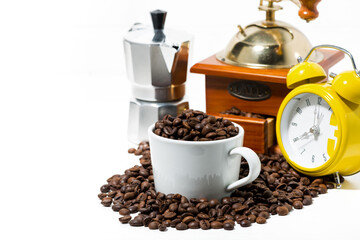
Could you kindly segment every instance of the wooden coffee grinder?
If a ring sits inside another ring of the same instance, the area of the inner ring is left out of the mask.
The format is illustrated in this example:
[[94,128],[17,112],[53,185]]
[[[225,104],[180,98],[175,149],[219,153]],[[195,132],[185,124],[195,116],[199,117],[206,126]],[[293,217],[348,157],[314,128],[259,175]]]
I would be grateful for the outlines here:
[[[286,23],[275,20],[275,12],[283,8],[274,4],[282,0],[266,0],[268,4],[264,5],[263,0],[260,0],[259,10],[266,11],[266,21],[255,22],[243,28],[239,25],[238,30],[225,49],[194,65],[190,70],[193,73],[205,74],[206,86],[206,112],[219,117],[223,117],[238,123],[244,128],[245,132],[244,146],[250,147],[259,153],[266,153],[275,143],[275,117],[282,101],[289,92],[286,86],[286,76],[291,66],[296,65],[298,57],[307,55],[312,46],[307,38],[297,29]],[[313,54],[310,60],[319,63],[326,71],[344,57],[344,53],[333,50],[320,50]],[[320,0],[290,0],[300,7],[299,16],[307,21],[317,18],[318,14],[316,7]],[[235,107],[243,111],[264,115],[265,119],[254,118],[234,115],[222,114],[225,110]]]

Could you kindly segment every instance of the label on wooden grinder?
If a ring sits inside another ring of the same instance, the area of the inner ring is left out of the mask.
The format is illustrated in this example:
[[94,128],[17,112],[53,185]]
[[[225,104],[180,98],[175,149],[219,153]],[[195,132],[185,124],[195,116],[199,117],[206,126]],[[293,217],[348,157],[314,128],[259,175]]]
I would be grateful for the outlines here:
[[228,91],[231,95],[241,99],[252,101],[256,101],[265,100],[271,97],[271,91],[268,86],[255,81],[241,80],[229,84],[228,87]]

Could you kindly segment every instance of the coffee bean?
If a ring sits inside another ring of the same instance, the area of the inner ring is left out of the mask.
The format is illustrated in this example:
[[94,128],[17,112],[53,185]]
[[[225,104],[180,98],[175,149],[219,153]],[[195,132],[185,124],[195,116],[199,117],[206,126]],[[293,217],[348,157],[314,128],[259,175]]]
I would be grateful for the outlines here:
[[240,221],[240,225],[243,227],[247,227],[251,226],[251,222],[249,220],[245,219]]
[[128,200],[134,199],[136,195],[136,193],[134,192],[127,192],[126,194],[125,192],[124,199],[125,201]]
[[195,130],[196,130],[201,132],[203,127],[204,127],[204,125],[200,123],[198,123],[194,126]]
[[263,211],[258,214],[259,217],[264,217],[262,218],[268,219],[270,216],[269,212]]
[[312,190],[311,192],[310,190],[310,195],[313,197],[317,197],[318,196],[318,192],[314,190]]
[[325,194],[327,192],[327,188],[325,184],[319,184],[319,193],[321,194]]
[[156,122],[155,124],[155,128],[160,129],[162,129],[164,127],[164,123],[162,122]]
[[227,204],[221,207],[222,214],[220,215],[223,215],[230,212],[231,208],[230,205]]
[[98,198],[101,200],[106,197],[107,197],[107,194],[105,193],[100,193],[99,195],[98,193]]
[[138,210],[138,206],[136,205],[131,205],[133,206],[129,206],[128,209],[130,212],[131,213],[136,213]]
[[175,228],[177,224],[178,224],[182,221],[178,218],[177,218],[173,220],[172,220],[170,224],[170,227]]
[[238,202],[240,203],[235,203],[232,205],[232,209],[236,209],[242,206],[242,203]]
[[220,136],[226,136],[227,133],[225,133],[227,132],[222,129],[218,129],[216,132],[217,135]]
[[257,217],[255,215],[251,214],[248,216],[248,220],[252,223],[254,223],[255,222]]
[[205,137],[206,138],[213,138],[217,136],[215,132],[210,132],[206,134]]
[[176,213],[174,212],[168,211],[166,212],[165,212],[163,216],[165,216],[163,217],[167,219],[171,219],[175,217],[176,217]]
[[162,130],[160,129],[155,129],[154,132],[156,135],[161,136]]
[[262,195],[263,195],[264,198],[268,198],[272,197],[272,191],[270,190],[265,190]]
[[312,203],[312,197],[308,195],[305,195],[302,203],[304,203],[302,204],[306,206],[307,205],[311,205]]
[[233,222],[233,224],[230,222],[226,222],[223,224],[223,228],[226,230],[233,230],[235,225]]
[[134,148],[129,148],[128,151],[129,154],[135,153],[136,149]]
[[184,196],[182,196],[180,200],[181,205],[182,204],[187,203],[189,203],[189,200]]
[[204,136],[206,135],[214,129],[208,124],[206,125],[202,128],[201,134]]
[[256,219],[256,223],[261,224],[262,224],[266,223],[266,218],[262,217],[263,216],[258,216]]
[[182,121],[183,120],[179,118],[175,118],[173,122],[174,127],[175,126],[178,126]]
[[187,224],[186,224],[182,222],[180,224],[179,222],[176,226],[176,229],[179,230],[184,230],[188,229],[188,228]]
[[115,204],[112,206],[112,210],[116,212],[118,212],[122,207],[123,206],[119,204]]
[[199,229],[200,227],[199,222],[195,221],[191,221],[193,222],[188,223],[188,228],[193,229]]
[[231,204],[231,198],[229,197],[224,197],[223,199],[222,197],[221,203],[224,204]]
[[210,229],[211,226],[209,221],[207,220],[201,220],[199,224],[201,229],[206,230]]
[[168,135],[172,135],[173,131],[172,132],[173,129],[169,126],[167,126],[163,128],[164,133]]
[[303,207],[303,203],[300,201],[294,201],[292,206],[296,209],[302,209]]
[[108,184],[104,184],[106,185],[101,186],[100,190],[102,193],[106,193],[110,191],[110,186]]
[[215,208],[211,208],[208,213],[209,217],[212,218],[216,217],[217,216],[217,212]]
[[159,226],[159,230],[162,231],[166,231],[167,230],[167,226],[163,224],[160,224]]
[[133,153],[137,156],[142,154],[142,151],[139,149],[138,149]]
[[[153,219],[157,217],[158,216],[158,212],[156,211],[152,211],[149,215],[149,217]],[[160,214],[159,216],[161,216]]]
[[195,216],[196,215],[198,214],[198,209],[194,207],[188,207],[187,210],[188,212]]
[[120,216],[119,221],[124,224],[128,223],[131,219],[132,218],[129,214],[128,216],[121,217]]
[[288,208],[285,206],[280,206],[276,208],[276,211],[279,216],[284,216],[288,214],[289,212]]
[[178,204],[176,203],[172,203],[171,205],[170,203],[169,210],[173,212],[177,211],[178,207]]
[[244,212],[244,210],[248,209],[248,206],[246,205],[241,205],[241,206],[235,209],[234,208],[235,213],[240,213]]
[[249,218],[245,215],[236,214],[235,217],[236,222],[240,224],[240,220],[241,221],[245,219],[247,219]]
[[199,138],[198,141],[211,141],[213,139],[207,138]]
[[106,207],[110,207],[112,203],[112,198],[110,197],[104,197],[101,202],[102,205]]
[[159,223],[155,221],[152,221],[154,222],[150,222],[148,225],[148,228],[152,230],[158,229],[159,227]]
[[313,181],[311,184],[313,186],[318,186],[323,183],[323,179],[319,178],[318,178],[314,180]]
[[214,221],[210,223],[211,227],[211,228],[216,229],[224,228],[223,227],[223,223],[222,223],[218,221]]
[[162,220],[162,224],[166,226],[166,227],[170,227],[171,225],[171,223],[172,221],[168,219],[163,221]]
[[204,213],[201,212],[196,216],[200,219],[204,219],[208,220],[210,218],[209,215],[208,215]]
[[199,211],[203,211],[208,208],[209,204],[208,202],[201,202],[203,203],[199,203],[197,207]]
[[119,210],[119,214],[124,216],[129,215],[130,215],[130,213],[129,209],[125,208],[123,208]]
[[164,129],[166,126],[171,126],[172,124],[172,122],[168,119],[163,119],[163,121],[165,125]]
[[194,217],[190,216],[186,216],[188,217],[183,218],[182,222],[186,224],[188,224],[193,221],[195,221]]
[[184,120],[183,122],[182,120],[182,126],[189,130],[191,130],[191,127],[187,121],[188,120]]
[[135,218],[129,221],[129,224],[132,226],[137,226],[135,227],[142,226],[143,226],[143,220],[141,216],[136,216]]

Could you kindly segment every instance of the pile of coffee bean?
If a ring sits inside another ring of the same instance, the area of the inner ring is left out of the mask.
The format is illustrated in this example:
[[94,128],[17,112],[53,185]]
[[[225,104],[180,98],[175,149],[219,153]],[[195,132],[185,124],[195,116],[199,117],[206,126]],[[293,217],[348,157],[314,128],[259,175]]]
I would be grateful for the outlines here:
[[231,107],[233,108],[226,110],[220,113],[225,114],[227,114],[241,116],[252,118],[266,119],[267,117],[267,116],[259,114],[251,113],[242,111],[239,109],[235,107]]
[[165,115],[162,120],[157,121],[155,124],[154,134],[167,138],[179,140],[192,141],[204,141],[219,140],[229,138],[238,134],[239,130],[232,122],[226,119],[221,118],[217,118],[200,111],[189,109],[174,117],[170,115]]
[[[131,148],[127,152],[140,156],[140,164],[128,169],[122,175],[118,174],[110,177],[105,185],[101,186],[99,197],[103,206],[110,207],[121,215],[119,221],[124,224],[128,223],[135,227],[144,226],[150,229],[158,229],[164,232],[169,226],[178,230],[195,229],[218,229],[233,230],[237,222],[242,227],[248,227],[255,223],[264,224],[273,215],[285,216],[295,209],[301,209],[305,206],[312,204],[313,198],[325,193],[334,186],[329,177],[312,178],[302,175],[291,168],[284,158],[280,154],[264,155],[259,155],[261,162],[261,172],[259,176],[254,182],[234,191],[231,196],[218,199],[193,198],[189,199],[179,194],[166,194],[155,191],[153,174],[150,156],[150,147],[148,142],[141,142],[137,149]],[[241,164],[240,179],[248,175],[248,166],[246,161],[242,160]],[[130,214],[138,214],[134,217]]]

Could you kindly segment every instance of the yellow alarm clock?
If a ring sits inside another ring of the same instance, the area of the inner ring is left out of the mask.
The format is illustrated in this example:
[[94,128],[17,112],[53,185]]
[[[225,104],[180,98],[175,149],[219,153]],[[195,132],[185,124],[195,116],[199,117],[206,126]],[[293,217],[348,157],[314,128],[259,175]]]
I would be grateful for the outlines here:
[[[299,63],[291,68],[287,76],[287,87],[293,89],[284,99],[278,111],[276,129],[277,140],[281,151],[288,162],[296,170],[310,176],[321,176],[331,174],[335,174],[335,182],[340,186],[339,175],[350,175],[360,171],[360,76],[352,56],[346,49],[331,45],[322,45],[312,48],[304,60],[299,58]],[[327,78],[326,73],[319,64],[307,61],[313,51],[319,48],[332,48],[342,51],[351,58],[354,70],[341,73],[337,75],[330,74],[333,79],[324,83],[314,83]]]

